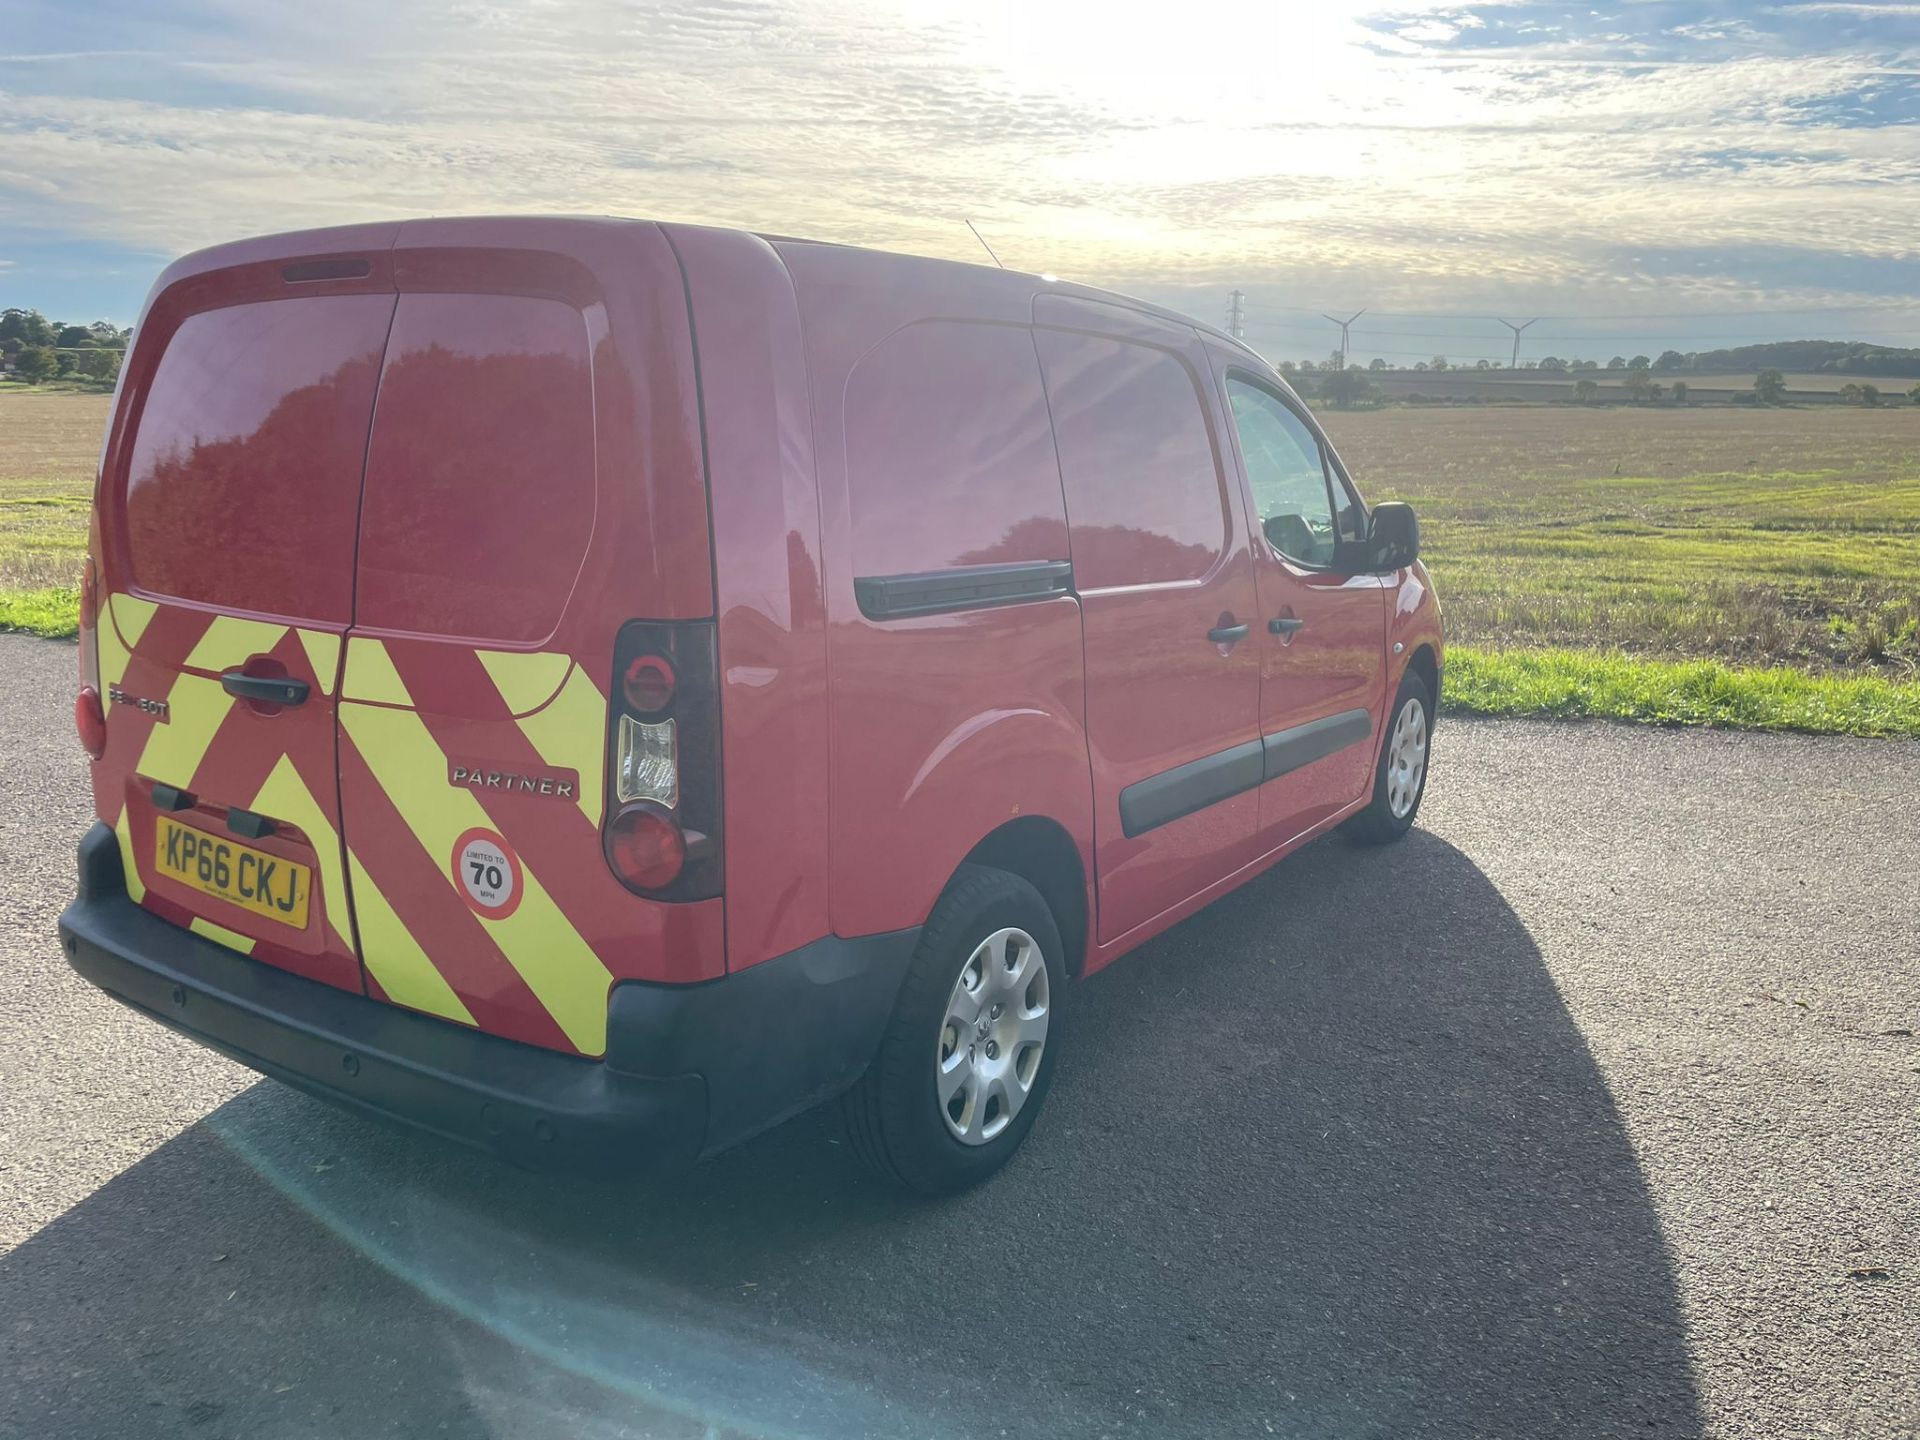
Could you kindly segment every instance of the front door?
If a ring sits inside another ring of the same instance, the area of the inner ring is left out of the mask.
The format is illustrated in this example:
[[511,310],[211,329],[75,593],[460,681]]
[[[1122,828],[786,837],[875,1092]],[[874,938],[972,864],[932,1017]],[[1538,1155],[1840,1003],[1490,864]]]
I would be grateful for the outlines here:
[[1259,824],[1262,841],[1271,846],[1296,837],[1368,792],[1383,684],[1387,597],[1379,576],[1353,570],[1366,518],[1319,431],[1299,404],[1262,376],[1227,365],[1221,375],[1254,522],[1255,575],[1260,598],[1261,718],[1266,780],[1261,790]]
[[1092,761],[1100,941],[1109,943],[1231,873],[1252,857],[1260,775],[1258,614],[1243,508],[1222,465],[1203,401],[1205,358],[1193,330],[1091,302],[1063,300],[1036,306],[1036,320],[1062,326],[1036,330],[1064,483],[1074,575],[1082,606],[1086,671],[1086,725]]

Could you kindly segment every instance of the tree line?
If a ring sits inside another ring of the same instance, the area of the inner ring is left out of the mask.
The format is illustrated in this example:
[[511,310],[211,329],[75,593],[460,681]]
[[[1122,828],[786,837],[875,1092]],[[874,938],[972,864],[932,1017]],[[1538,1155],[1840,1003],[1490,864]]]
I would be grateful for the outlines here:
[[116,377],[131,333],[103,320],[84,325],[49,320],[39,310],[16,307],[0,310],[0,369],[32,385],[62,376],[110,384]]

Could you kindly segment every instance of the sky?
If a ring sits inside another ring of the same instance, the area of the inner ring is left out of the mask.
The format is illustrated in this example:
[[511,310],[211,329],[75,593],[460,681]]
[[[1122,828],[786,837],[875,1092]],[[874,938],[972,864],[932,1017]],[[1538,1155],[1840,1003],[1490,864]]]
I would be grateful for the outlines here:
[[1920,346],[1920,4],[1910,0],[1643,0],[1588,5],[1534,0],[1196,0],[1128,6],[1123,0],[313,0],[0,0],[0,305],[31,305],[65,320],[131,322],[156,272],[176,253],[250,233],[423,214],[538,212],[621,214],[745,227],[983,262],[970,218],[1006,264],[1139,294],[1220,324],[1231,288],[1246,292],[1247,338],[1274,357],[1324,357],[1339,337],[1320,312],[1369,311],[1353,328],[1353,358],[1506,358],[1513,341],[1496,320],[1539,317],[1520,354],[1597,357],[1807,336]]

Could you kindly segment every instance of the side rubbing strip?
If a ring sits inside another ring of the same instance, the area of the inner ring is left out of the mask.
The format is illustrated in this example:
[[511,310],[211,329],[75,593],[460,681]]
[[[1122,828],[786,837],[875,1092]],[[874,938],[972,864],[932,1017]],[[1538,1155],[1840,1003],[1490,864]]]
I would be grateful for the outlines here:
[[1262,741],[1265,754],[1264,778],[1272,779],[1370,738],[1372,731],[1371,714],[1365,709],[1353,709],[1266,735]]
[[998,565],[966,566],[921,573],[855,578],[856,599],[864,616],[876,621],[1021,603],[1071,593],[1073,582],[1072,564],[1068,560]]
[[1133,783],[1120,792],[1119,805],[1124,835],[1131,838],[1259,785],[1264,775],[1263,744],[1257,739]]

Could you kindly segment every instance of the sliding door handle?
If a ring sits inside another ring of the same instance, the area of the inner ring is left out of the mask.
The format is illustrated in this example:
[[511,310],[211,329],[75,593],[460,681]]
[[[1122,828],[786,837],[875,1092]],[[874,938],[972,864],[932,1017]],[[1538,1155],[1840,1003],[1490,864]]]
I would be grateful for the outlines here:
[[1305,625],[1304,619],[1289,616],[1270,619],[1269,628],[1271,633],[1284,636],[1291,636]]
[[1246,636],[1250,627],[1245,623],[1240,623],[1215,627],[1209,631],[1207,637],[1210,642],[1217,644],[1233,644]]

